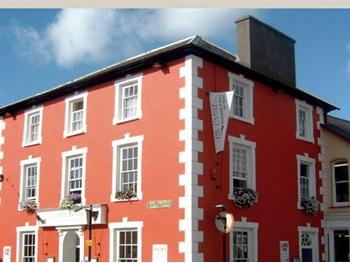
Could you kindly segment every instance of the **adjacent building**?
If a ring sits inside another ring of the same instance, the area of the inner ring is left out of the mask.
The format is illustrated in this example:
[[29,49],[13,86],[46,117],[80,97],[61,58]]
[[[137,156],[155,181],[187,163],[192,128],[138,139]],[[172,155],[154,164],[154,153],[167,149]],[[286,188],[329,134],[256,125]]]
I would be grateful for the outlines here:
[[[91,246],[93,260],[106,261],[261,261],[299,260],[308,261],[321,261],[326,259],[325,248],[326,240],[322,221],[325,206],[321,204],[317,212],[317,201],[323,202],[326,182],[325,159],[321,126],[327,113],[336,107],[296,87],[294,48],[295,40],[250,16],[237,20],[237,57],[198,36],[191,37],[131,58],[37,95],[0,108],[0,215],[0,247],[5,260],[30,261],[85,261]],[[235,91],[223,153],[215,154],[208,92]],[[215,216],[220,210],[216,205],[223,205],[235,218],[233,230],[225,240],[226,258],[223,253],[223,234],[215,228]],[[92,211],[92,238],[89,242],[88,216]],[[242,192],[249,194],[250,202],[245,201]]]
[[326,162],[327,183],[326,200],[327,209],[325,211],[325,231],[328,245],[327,250],[329,255],[328,258],[329,261],[350,261],[350,213],[349,184],[349,171],[350,149],[350,122],[342,119],[330,116],[327,116],[327,124],[323,126],[322,132],[324,135],[324,143]]

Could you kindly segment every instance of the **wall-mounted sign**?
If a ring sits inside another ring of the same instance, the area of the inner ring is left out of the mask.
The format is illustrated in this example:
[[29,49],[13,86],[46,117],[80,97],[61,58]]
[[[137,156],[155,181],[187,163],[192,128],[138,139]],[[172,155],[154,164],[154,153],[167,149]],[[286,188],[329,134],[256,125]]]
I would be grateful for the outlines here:
[[11,246],[4,246],[3,249],[3,262],[11,262]]
[[167,257],[168,251],[168,245],[164,244],[154,244],[152,248],[152,261],[155,262],[167,262],[168,260],[168,255]]
[[280,261],[283,262],[288,262],[289,260],[289,241],[280,241]]
[[223,211],[216,215],[215,219],[215,223],[216,227],[219,231],[223,233],[227,233],[231,232],[233,228],[234,218],[232,214]]
[[147,202],[147,206],[149,209],[164,208],[172,208],[173,206],[173,200],[169,200],[171,199],[167,200],[163,200],[149,201]]

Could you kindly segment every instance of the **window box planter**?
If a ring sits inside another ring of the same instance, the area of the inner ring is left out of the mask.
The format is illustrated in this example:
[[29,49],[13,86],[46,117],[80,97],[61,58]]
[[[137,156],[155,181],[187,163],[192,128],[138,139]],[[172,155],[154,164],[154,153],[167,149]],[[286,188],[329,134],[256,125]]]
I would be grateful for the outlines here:
[[79,193],[72,193],[65,197],[61,202],[60,207],[60,208],[65,209],[73,209],[75,205],[81,203],[81,194]]
[[248,188],[235,188],[233,194],[233,201],[235,205],[236,206],[240,208],[248,208],[252,206],[256,203],[258,198],[258,194],[252,189]]
[[28,212],[33,212],[37,210],[38,209],[38,205],[36,201],[34,200],[25,200],[27,201],[22,201],[20,204],[20,208]]
[[319,209],[319,203],[314,196],[310,197],[307,197],[309,198],[303,197],[301,200],[301,207],[304,208],[304,212],[307,214],[316,214]]
[[136,194],[133,190],[127,189],[129,190],[121,191],[116,192],[116,196],[115,194],[116,199],[125,200],[129,200],[135,198],[136,198]]

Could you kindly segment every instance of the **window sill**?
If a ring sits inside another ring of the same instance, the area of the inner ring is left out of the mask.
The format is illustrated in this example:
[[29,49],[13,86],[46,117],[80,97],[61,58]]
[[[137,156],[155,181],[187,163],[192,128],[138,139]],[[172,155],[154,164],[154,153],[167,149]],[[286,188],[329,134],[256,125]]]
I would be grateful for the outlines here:
[[234,115],[230,115],[229,118],[231,118],[241,121],[254,125],[255,121],[253,117],[249,118],[245,118],[238,116]]
[[34,146],[39,145],[42,143],[42,140],[39,140],[34,142],[28,143],[26,143],[22,142],[22,146],[23,148],[26,147]]
[[307,142],[314,144],[314,137],[302,137],[297,134],[296,137],[297,139]]
[[139,120],[143,117],[141,116],[134,116],[136,117],[128,118],[120,120],[116,118],[113,119],[113,125],[116,125],[125,123],[133,121]]
[[350,206],[350,204],[333,204],[333,206],[329,206],[330,209],[345,208],[349,208]]
[[129,199],[118,199],[113,196],[111,196],[110,202],[118,203],[121,202],[126,202],[141,201],[142,199],[142,193],[138,193],[136,197]]
[[72,137],[75,136],[79,135],[84,134],[86,133],[86,129],[82,130],[81,130],[70,133],[65,132],[64,134],[64,138]]

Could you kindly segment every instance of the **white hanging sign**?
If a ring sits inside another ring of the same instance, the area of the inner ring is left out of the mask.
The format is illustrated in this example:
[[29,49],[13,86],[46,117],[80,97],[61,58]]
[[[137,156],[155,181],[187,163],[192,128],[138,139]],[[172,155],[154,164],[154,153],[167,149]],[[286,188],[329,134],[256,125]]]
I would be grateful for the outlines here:
[[221,232],[227,234],[231,232],[233,228],[234,220],[234,219],[233,215],[224,211],[222,211],[216,215],[215,220],[215,224],[217,229]]
[[210,92],[209,95],[211,110],[212,122],[214,139],[215,143],[215,151],[216,153],[220,152],[224,150],[224,146],[229,115],[231,108],[234,92],[235,91],[230,91],[226,92]]

